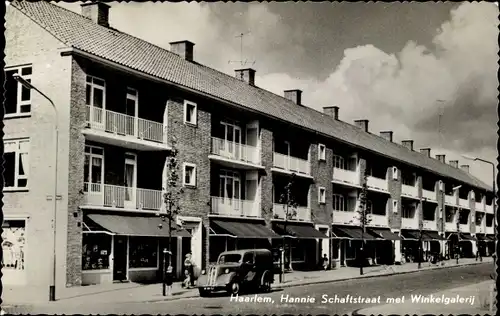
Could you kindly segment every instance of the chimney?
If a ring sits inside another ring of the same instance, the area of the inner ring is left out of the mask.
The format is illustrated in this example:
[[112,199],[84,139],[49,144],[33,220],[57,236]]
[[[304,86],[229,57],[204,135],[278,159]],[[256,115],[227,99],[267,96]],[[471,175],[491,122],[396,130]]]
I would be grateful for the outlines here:
[[301,105],[301,97],[302,91],[297,89],[293,89],[295,90],[285,90],[284,93],[284,97],[289,100],[293,101],[295,104],[300,105]]
[[186,60],[191,61],[193,61],[193,55],[194,49],[193,49],[195,44],[189,41],[185,40],[181,41],[170,42],[170,51],[180,56]]
[[388,141],[392,142],[393,140],[393,131],[381,131],[380,134],[380,136]]
[[436,159],[443,163],[446,163],[445,159],[445,155],[436,155]]
[[[403,146],[412,151],[413,151],[413,147],[414,141],[412,140],[403,140],[402,143]],[[430,152],[430,149],[429,150]]]
[[323,107],[323,112],[329,116],[336,120],[338,120],[339,108],[338,106],[326,106],[328,107]]
[[245,69],[239,69],[235,70],[235,77],[251,85],[254,85],[255,83],[255,70],[251,68],[247,68]]
[[81,14],[85,17],[102,26],[109,27],[109,10],[110,6],[102,2],[98,1],[93,1],[87,3],[81,4]]
[[420,149],[420,151],[421,153],[426,155],[427,157],[431,157],[431,148],[424,148]]
[[452,167],[457,168],[458,168],[459,161],[457,160],[450,160],[449,163]]
[[461,165],[460,168],[461,169],[466,172],[469,173],[469,165]]
[[355,120],[354,122],[357,127],[365,131],[366,132],[368,132],[368,126],[369,120],[364,119],[362,120]]

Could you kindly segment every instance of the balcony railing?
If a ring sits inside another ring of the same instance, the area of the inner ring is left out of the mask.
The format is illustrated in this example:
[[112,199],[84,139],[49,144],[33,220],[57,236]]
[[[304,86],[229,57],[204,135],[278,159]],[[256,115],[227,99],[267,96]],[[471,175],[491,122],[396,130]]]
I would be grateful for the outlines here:
[[476,233],[486,233],[486,227],[485,223],[486,224],[484,220],[483,220],[480,225],[476,225]]
[[406,229],[418,229],[418,219],[416,216],[412,218],[402,218],[402,221],[401,228]]
[[258,147],[225,140],[217,137],[212,137],[211,153],[215,155],[223,157],[228,159],[246,162],[256,164],[260,164],[260,152]]
[[463,208],[469,209],[470,207],[469,201],[466,199],[461,199],[460,197],[459,202],[459,206]]
[[351,183],[349,184],[359,185],[359,183],[360,177],[358,172],[344,169],[337,168],[333,168],[333,179],[340,182]]
[[485,204],[481,202],[475,202],[475,211],[485,211]]
[[422,192],[422,196],[427,199],[432,200],[436,200],[436,193],[435,191],[431,191],[423,189]]
[[239,217],[259,217],[261,216],[259,204],[257,201],[250,200],[232,199],[220,197],[211,197],[211,214]]
[[340,224],[359,225],[358,213],[353,211],[333,211],[333,223],[338,224]]
[[144,210],[160,210],[162,207],[162,191],[158,190],[143,189],[132,187],[128,187],[94,183],[84,183],[84,204],[88,206],[109,207],[131,209]]
[[427,220],[423,220],[423,224],[422,228],[425,230],[437,230],[437,222],[435,221]]
[[368,223],[368,226],[372,226],[387,227],[388,225],[388,217],[385,215],[372,214],[368,214],[368,218],[372,220]]
[[[305,221],[311,221],[311,209],[307,207],[301,206],[299,206],[294,209],[290,208],[288,210],[288,214],[290,215],[296,212],[296,215],[292,217],[288,216],[290,220]],[[286,206],[282,204],[274,203],[273,206],[273,213],[275,218],[281,219],[285,219],[286,207]]]
[[387,179],[383,179],[371,176],[368,176],[367,179],[367,185],[368,187],[385,191],[389,190],[388,189],[388,184]]
[[494,211],[493,206],[491,203],[490,205],[486,205],[485,208],[486,213],[493,214],[494,214]]
[[132,136],[141,139],[160,143],[164,143],[166,141],[164,125],[161,123],[143,119],[128,115],[99,108],[96,107],[86,106],[86,119],[91,129],[109,132],[126,136]]
[[448,204],[452,205],[456,205],[456,196],[452,195],[445,195],[445,203]]
[[457,227],[456,222],[446,222],[445,225],[445,231],[457,232],[455,231],[457,231]]
[[287,171],[301,174],[310,175],[310,165],[308,160],[306,160],[286,155],[281,154],[274,152],[273,157],[273,166]]
[[403,184],[402,187],[402,194],[408,196],[414,197],[418,197],[418,193],[417,188],[416,186],[412,186]]
[[460,231],[465,233],[469,233],[470,231],[470,224],[460,224]]

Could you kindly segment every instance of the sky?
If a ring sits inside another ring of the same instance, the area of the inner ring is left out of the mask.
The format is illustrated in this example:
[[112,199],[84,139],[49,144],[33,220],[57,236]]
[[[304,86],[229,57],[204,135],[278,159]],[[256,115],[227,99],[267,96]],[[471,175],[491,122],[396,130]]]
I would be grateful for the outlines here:
[[[110,19],[112,27],[168,49],[170,41],[189,40],[195,43],[194,56],[196,61],[226,73],[233,75],[236,68],[249,67],[256,69],[256,85],[280,95],[287,89],[303,89],[302,101],[304,105],[320,110],[325,106],[339,105],[339,119],[351,123],[357,119],[368,119],[370,132],[378,135],[380,131],[393,130],[395,143],[409,138],[415,141],[415,149],[430,147],[432,156],[445,153],[446,161],[459,159],[459,164],[469,164],[473,174],[488,184],[492,184],[492,173],[490,165],[463,159],[462,154],[485,159],[496,163],[497,153],[498,23],[498,6],[492,3],[413,2],[397,3],[372,2],[306,3],[167,3],[123,3],[111,2]],[[80,13],[79,3],[58,3],[62,6]],[[244,34],[242,44],[238,36]],[[247,61],[243,65],[237,61]]]

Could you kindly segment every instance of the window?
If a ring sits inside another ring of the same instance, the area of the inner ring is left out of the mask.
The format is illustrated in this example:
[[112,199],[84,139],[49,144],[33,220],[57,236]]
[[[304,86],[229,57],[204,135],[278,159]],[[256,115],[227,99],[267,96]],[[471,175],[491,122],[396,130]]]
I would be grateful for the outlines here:
[[105,108],[105,80],[90,76],[87,76],[86,81],[86,105],[91,106],[98,108]]
[[336,211],[346,211],[345,205],[345,201],[343,196],[338,194],[333,194],[333,210]]
[[2,266],[2,271],[5,275],[10,270],[25,270],[25,262],[26,240],[25,229],[26,224],[25,220],[11,220],[5,219],[2,225],[3,232],[2,233],[2,247],[3,251]]
[[392,176],[393,180],[398,180],[398,168],[396,167],[392,167]]
[[[137,117],[138,107],[138,91],[132,88],[128,87],[127,86],[126,101],[125,114],[130,116]],[[126,124],[133,124],[133,121],[128,120]]]
[[196,103],[185,100],[184,103],[184,123],[187,123],[195,125],[197,124],[197,105]]
[[482,224],[483,218],[484,217],[484,213],[477,212],[476,215],[475,224],[478,226]]
[[318,202],[321,204],[325,204],[326,202],[326,189],[323,187],[319,187],[318,194]]
[[21,67],[11,68],[5,71],[6,78],[5,87],[5,117],[14,116],[25,115],[31,113],[31,90],[25,87],[14,79],[13,75],[18,74],[22,76],[26,81],[31,82],[32,66]]
[[183,168],[183,184],[186,185],[191,186],[195,186],[196,184],[196,164],[184,163]]
[[326,148],[324,144],[319,144],[318,147],[318,160],[322,161],[326,161]]
[[241,182],[239,173],[231,171],[221,170],[219,177],[219,197],[226,199],[237,199],[237,200],[241,199]]
[[111,236],[107,234],[85,233],[83,234],[82,251],[82,270],[98,270],[109,269],[110,258],[111,252]]
[[334,155],[333,158],[333,162],[334,168],[343,169],[345,169],[346,168],[344,158],[340,156]]
[[398,213],[398,202],[397,200],[393,200],[393,213]]
[[440,179],[438,183],[439,183],[439,189],[440,191],[444,191],[444,184]]
[[416,203],[402,203],[402,218],[412,218],[415,216],[416,210]]
[[159,247],[158,240],[150,237],[129,237],[129,268],[158,268],[159,259],[158,252]]
[[103,148],[92,146],[85,146],[84,174],[84,182],[85,192],[100,192],[103,181],[104,165],[104,152]]
[[17,140],[7,140],[4,142],[5,150],[4,159],[5,157],[4,184],[4,188],[27,188],[29,173],[29,139],[19,139]]
[[250,253],[246,253],[243,258],[243,263],[252,264],[254,263],[254,253],[252,252],[248,252]]

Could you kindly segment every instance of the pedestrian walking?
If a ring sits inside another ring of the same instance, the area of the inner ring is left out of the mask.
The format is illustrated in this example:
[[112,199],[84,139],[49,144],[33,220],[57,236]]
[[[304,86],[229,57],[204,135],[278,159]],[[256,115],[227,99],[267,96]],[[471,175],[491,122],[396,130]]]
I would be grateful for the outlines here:
[[185,287],[194,287],[193,263],[192,262],[191,255],[189,252],[187,255],[186,253],[186,258],[184,262],[184,266],[186,277],[187,286]]
[[329,261],[327,256],[328,255],[324,254],[322,260],[322,265],[325,272],[328,268],[328,261]]
[[166,294],[167,296],[171,296],[172,294],[173,274],[173,267],[170,265],[169,265],[166,272],[165,277],[166,290]]

